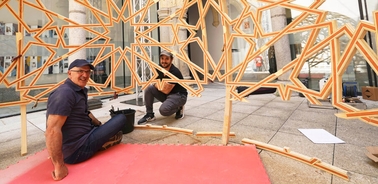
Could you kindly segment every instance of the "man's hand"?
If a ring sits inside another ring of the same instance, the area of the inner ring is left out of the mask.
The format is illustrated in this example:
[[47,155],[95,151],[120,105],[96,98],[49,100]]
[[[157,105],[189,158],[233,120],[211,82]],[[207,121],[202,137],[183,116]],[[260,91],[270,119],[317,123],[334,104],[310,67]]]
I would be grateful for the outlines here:
[[163,85],[161,91],[158,87],[156,83],[155,86],[157,89],[165,94],[169,94],[173,88],[174,88],[175,84],[172,84],[167,82],[163,82]]
[[91,119],[92,120],[92,124],[96,126],[101,126],[102,124],[90,111],[88,115]]
[[57,181],[61,180],[67,176],[68,174],[68,169],[64,164],[60,166],[57,166],[53,172],[52,170],[52,175],[53,179]]

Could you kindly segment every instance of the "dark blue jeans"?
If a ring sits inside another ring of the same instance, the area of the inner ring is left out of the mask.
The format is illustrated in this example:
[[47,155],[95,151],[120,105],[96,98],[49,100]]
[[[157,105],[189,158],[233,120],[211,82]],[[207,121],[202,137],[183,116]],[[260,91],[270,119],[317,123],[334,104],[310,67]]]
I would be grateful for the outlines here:
[[93,130],[84,144],[70,156],[64,159],[65,163],[72,164],[79,163],[84,161],[90,158],[98,151],[99,151],[103,144],[107,142],[110,138],[118,133],[125,126],[126,120],[126,116],[123,114],[117,114],[107,122],[101,126],[99,127],[95,127],[95,130]]

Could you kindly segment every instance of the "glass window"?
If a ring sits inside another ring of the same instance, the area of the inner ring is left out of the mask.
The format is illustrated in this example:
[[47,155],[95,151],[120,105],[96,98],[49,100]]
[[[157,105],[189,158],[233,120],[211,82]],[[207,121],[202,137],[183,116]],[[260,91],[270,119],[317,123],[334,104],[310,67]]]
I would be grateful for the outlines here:
[[[108,78],[111,73],[115,74],[114,85],[123,88],[131,85],[132,76],[126,62],[131,62],[131,52],[136,34],[131,23],[139,21],[141,15],[128,19],[117,20],[119,11],[122,9],[123,3],[133,6],[132,13],[128,7],[123,15],[128,18],[142,5],[134,6],[128,1],[115,1],[115,7],[109,9],[113,12],[108,12],[108,1],[94,0],[89,1],[93,8],[85,7],[67,0],[42,0],[43,6],[40,10],[24,2],[24,17],[21,25],[12,13],[18,14],[18,1],[9,1],[10,9],[5,6],[0,7],[0,45],[0,72],[6,75],[7,84],[16,80],[17,67],[23,67],[22,75],[26,75],[23,86],[44,86],[39,89],[31,89],[25,98],[32,99],[46,98],[50,94],[45,84],[55,84],[67,78],[69,62],[79,58],[69,58],[73,57],[83,57],[96,66],[90,77],[94,82],[101,85],[101,90],[109,91],[111,84]],[[0,83],[0,103],[20,101],[20,93],[16,91],[14,85],[8,88],[5,83]],[[27,48],[20,60],[12,61],[17,55],[16,33],[22,28],[18,26],[28,25],[23,31],[23,48]],[[157,22],[157,4],[149,8],[149,14],[142,20],[147,23]],[[28,105],[28,112],[46,108],[46,102],[39,102],[37,107],[33,107],[34,103]],[[5,116],[19,113],[19,106],[8,107],[10,112],[1,115]],[[91,26],[72,27],[72,23],[65,18],[83,25]],[[157,29],[149,34],[158,41]],[[90,93],[99,93],[95,87],[89,87]],[[88,46],[77,49],[80,45],[91,42]],[[120,52],[110,53],[117,48],[121,48]],[[36,1],[28,1],[34,5],[39,6]],[[122,48],[128,51],[123,56]],[[152,48],[153,52],[158,53],[157,48]],[[117,68],[113,69],[113,63],[117,63]],[[77,46],[69,50],[68,46]],[[142,29],[148,29],[147,25]],[[67,57],[69,52],[71,56]]]

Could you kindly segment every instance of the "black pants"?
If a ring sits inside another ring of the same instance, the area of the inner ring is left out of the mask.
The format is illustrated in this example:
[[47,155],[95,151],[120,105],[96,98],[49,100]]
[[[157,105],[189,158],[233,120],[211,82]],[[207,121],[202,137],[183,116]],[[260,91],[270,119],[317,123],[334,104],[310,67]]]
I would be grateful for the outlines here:
[[159,109],[160,114],[164,116],[169,116],[177,112],[178,108],[186,104],[187,99],[187,95],[179,93],[175,93],[166,95],[160,91],[155,87],[153,85],[149,85],[144,92],[146,111],[148,113],[153,113],[153,106],[154,98],[155,98],[161,102],[162,102],[162,104]]

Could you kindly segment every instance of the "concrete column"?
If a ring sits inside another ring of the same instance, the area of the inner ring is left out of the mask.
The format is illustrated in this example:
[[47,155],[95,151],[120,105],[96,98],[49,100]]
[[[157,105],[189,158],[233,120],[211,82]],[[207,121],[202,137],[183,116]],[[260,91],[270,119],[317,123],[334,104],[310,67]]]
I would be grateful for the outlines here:
[[[172,33],[169,27],[165,26],[161,27],[160,28],[160,42],[171,42],[171,35]],[[170,11],[168,7],[159,7],[158,14],[159,22],[169,16]]]
[[[69,19],[70,19],[80,24],[86,24],[86,19],[87,19],[86,15],[86,11],[85,7],[77,3],[73,0],[69,0]],[[80,28],[69,28],[69,45],[81,45],[85,43],[86,41],[87,33],[84,29]],[[76,59],[86,59],[86,49],[82,49],[78,51],[69,56],[69,63],[73,62]],[[70,48],[69,50],[70,52],[75,49]]]
[[[158,12],[159,20],[160,21],[164,19],[173,13],[178,9],[181,8],[176,5],[181,4],[183,4],[183,0],[170,1],[166,0],[162,0],[159,5],[160,5]],[[160,41],[163,42],[172,42],[173,38],[173,33],[170,27],[160,27]],[[186,79],[190,78],[189,71],[187,64],[186,64],[175,57],[173,61],[173,63],[181,72],[184,78],[185,79]],[[186,29],[182,28],[180,28],[178,34],[177,32],[180,41],[187,39],[187,34]],[[180,45],[176,45],[171,48],[175,52],[179,53],[180,49]],[[173,19],[168,22],[174,24],[175,24],[180,21],[178,21],[178,17],[174,17]],[[187,54],[187,48],[185,48],[185,53],[181,53],[183,54]],[[184,19],[185,17],[186,19],[186,13],[185,15]]]
[[[185,80],[186,79],[190,79],[189,68],[188,70],[188,65],[182,61],[176,58],[176,60],[174,60],[174,65],[178,67],[182,74]],[[185,28],[181,27],[179,29],[178,35],[179,41],[183,41],[187,39],[187,31]],[[176,45],[174,49],[177,52],[179,52],[182,45]],[[188,54],[188,47],[185,47],[184,49],[184,53],[181,54],[189,55]],[[173,20],[174,24],[176,24],[180,21],[178,21],[178,17],[174,17]],[[178,10],[180,8],[176,7],[173,7],[175,8],[171,8],[171,12],[174,12]],[[187,13],[186,12],[184,17],[181,18],[186,19],[187,15]]]
[[[279,40],[274,44],[277,67],[278,70],[282,69],[285,65],[291,62],[290,46],[289,37],[290,36],[286,35]],[[280,7],[276,7],[270,10],[271,13],[272,27],[273,32],[282,30],[283,29],[287,26],[286,16],[286,12],[285,8]],[[283,81],[288,81],[291,72],[287,72],[277,78]]]

